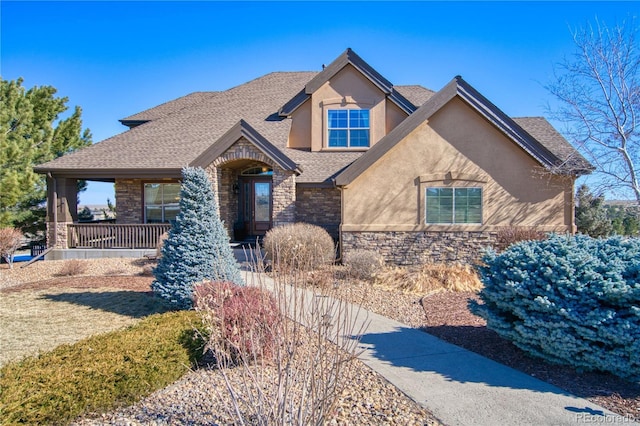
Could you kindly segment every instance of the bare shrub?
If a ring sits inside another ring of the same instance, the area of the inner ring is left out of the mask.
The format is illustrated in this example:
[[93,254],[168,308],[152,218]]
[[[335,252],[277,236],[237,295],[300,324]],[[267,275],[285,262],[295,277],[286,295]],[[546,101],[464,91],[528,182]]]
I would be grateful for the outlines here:
[[431,294],[443,291],[458,292],[477,292],[481,290],[483,286],[476,272],[471,266],[458,264],[449,265],[442,263],[428,263],[416,270],[398,267],[390,268],[378,274],[376,282],[382,286],[394,289],[399,289],[405,292],[420,294],[420,295]]
[[0,256],[5,259],[10,268],[13,268],[13,258],[15,253],[21,245],[23,237],[23,234],[17,229],[9,227],[0,228]]
[[60,276],[75,276],[84,274],[87,270],[89,265],[85,262],[79,259],[69,259],[64,262],[57,275]]
[[[272,324],[273,347],[271,356],[263,357],[258,345],[251,344],[250,356],[241,358],[239,363],[218,365],[218,370],[223,377],[232,403],[227,407],[227,414],[235,418],[237,424],[282,424],[295,425],[324,424],[333,411],[339,395],[347,385],[347,374],[359,352],[358,347],[359,338],[366,328],[366,321],[357,318],[360,309],[340,299],[332,286],[328,286],[319,294],[307,289],[309,274],[308,266],[315,263],[311,252],[307,252],[307,258],[298,257],[296,262],[284,262],[267,277],[263,270],[246,279],[248,286],[272,292],[277,307],[286,316]],[[238,340],[257,341],[260,337],[260,331],[255,333],[255,324],[251,327],[238,327],[237,332],[245,335]],[[221,286],[221,290],[208,292],[213,296],[207,305],[216,306],[232,291]],[[211,315],[211,308],[203,309],[204,316]],[[210,321],[221,321],[214,315]]]
[[499,253],[511,245],[521,241],[540,240],[544,240],[549,236],[544,232],[532,227],[503,227],[498,230],[496,238],[496,249]]
[[352,277],[363,280],[370,280],[384,268],[384,258],[380,253],[370,250],[357,249],[346,253],[343,262],[347,268],[347,274]]
[[194,305],[196,310],[200,311],[210,335],[208,347],[214,354],[218,363],[233,363],[250,362],[258,358],[272,356],[275,338],[274,333],[277,325],[281,320],[281,313],[272,294],[266,290],[255,287],[242,287],[230,282],[217,282],[205,281],[194,287]]
[[153,268],[155,268],[151,265],[145,265],[142,267],[142,271],[140,273],[141,276],[149,277],[153,277]]
[[272,262],[273,267],[287,269],[292,267],[299,268],[303,267],[309,270],[315,269],[321,265],[330,263],[335,260],[335,246],[333,240],[326,230],[318,226],[304,223],[295,223],[275,227],[268,231],[263,241],[264,249],[268,259]]
[[159,238],[156,247],[156,259],[160,259],[162,256],[162,250],[164,243],[164,242],[168,237],[168,232],[164,232]]

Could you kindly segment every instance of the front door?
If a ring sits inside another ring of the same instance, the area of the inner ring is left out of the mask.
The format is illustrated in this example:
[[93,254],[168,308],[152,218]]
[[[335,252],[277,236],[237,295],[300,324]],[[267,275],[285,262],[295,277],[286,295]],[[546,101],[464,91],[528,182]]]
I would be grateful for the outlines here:
[[257,177],[242,177],[240,181],[239,208],[239,216],[243,221],[245,236],[263,236],[271,227],[272,197],[272,183],[271,178]]

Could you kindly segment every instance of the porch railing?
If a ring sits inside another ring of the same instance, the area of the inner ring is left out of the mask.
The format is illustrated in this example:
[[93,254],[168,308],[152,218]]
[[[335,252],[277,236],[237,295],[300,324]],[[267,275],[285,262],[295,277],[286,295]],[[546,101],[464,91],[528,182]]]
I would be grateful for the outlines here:
[[170,229],[170,224],[68,224],[68,248],[92,248],[105,249],[116,248],[139,249],[151,249],[156,247],[162,234]]

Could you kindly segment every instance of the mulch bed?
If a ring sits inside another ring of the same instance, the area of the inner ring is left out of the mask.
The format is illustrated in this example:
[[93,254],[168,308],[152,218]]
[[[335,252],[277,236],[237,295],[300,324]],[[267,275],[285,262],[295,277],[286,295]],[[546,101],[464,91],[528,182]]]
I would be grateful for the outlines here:
[[568,366],[555,365],[530,356],[486,327],[485,321],[469,312],[467,307],[468,299],[479,299],[474,293],[455,293],[443,292],[421,299],[427,318],[423,330],[444,340],[462,347],[559,387],[575,395],[589,400],[631,420],[640,420],[640,384],[630,382],[608,373],[592,372],[580,372]]

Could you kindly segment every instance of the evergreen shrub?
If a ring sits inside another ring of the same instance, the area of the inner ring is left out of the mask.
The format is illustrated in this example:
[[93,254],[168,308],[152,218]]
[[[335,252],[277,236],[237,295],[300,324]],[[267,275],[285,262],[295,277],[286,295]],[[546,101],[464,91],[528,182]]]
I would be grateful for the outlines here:
[[219,217],[216,200],[209,178],[202,168],[185,167],[182,171],[183,179],[180,195],[180,211],[164,242],[161,252],[162,255],[154,272],[155,279],[151,287],[156,294],[167,300],[178,309],[188,309],[192,307],[193,285],[206,279],[217,281],[229,281],[240,285],[244,285],[240,272],[239,266],[229,245],[229,237]]
[[325,264],[332,263],[335,259],[335,246],[332,238],[325,229],[318,226],[305,223],[294,223],[275,227],[268,231],[263,241],[266,257],[271,260],[274,267],[287,269],[292,268],[307,270],[315,269]]
[[281,319],[281,314],[273,294],[264,289],[247,286],[242,287],[229,282],[218,282],[204,281],[194,287],[194,307],[200,312],[208,332],[209,340],[207,347],[212,351],[218,362],[226,363],[231,362],[235,364],[242,362],[249,362],[273,354],[277,327]]
[[597,239],[582,235],[574,237],[555,235],[546,240],[521,242],[499,254],[491,250],[486,252],[479,270],[485,288],[480,293],[481,303],[470,301],[470,310],[485,319],[488,327],[529,353],[554,363],[574,366],[578,369],[603,371],[634,380],[640,380],[640,239],[627,239],[620,237]]

